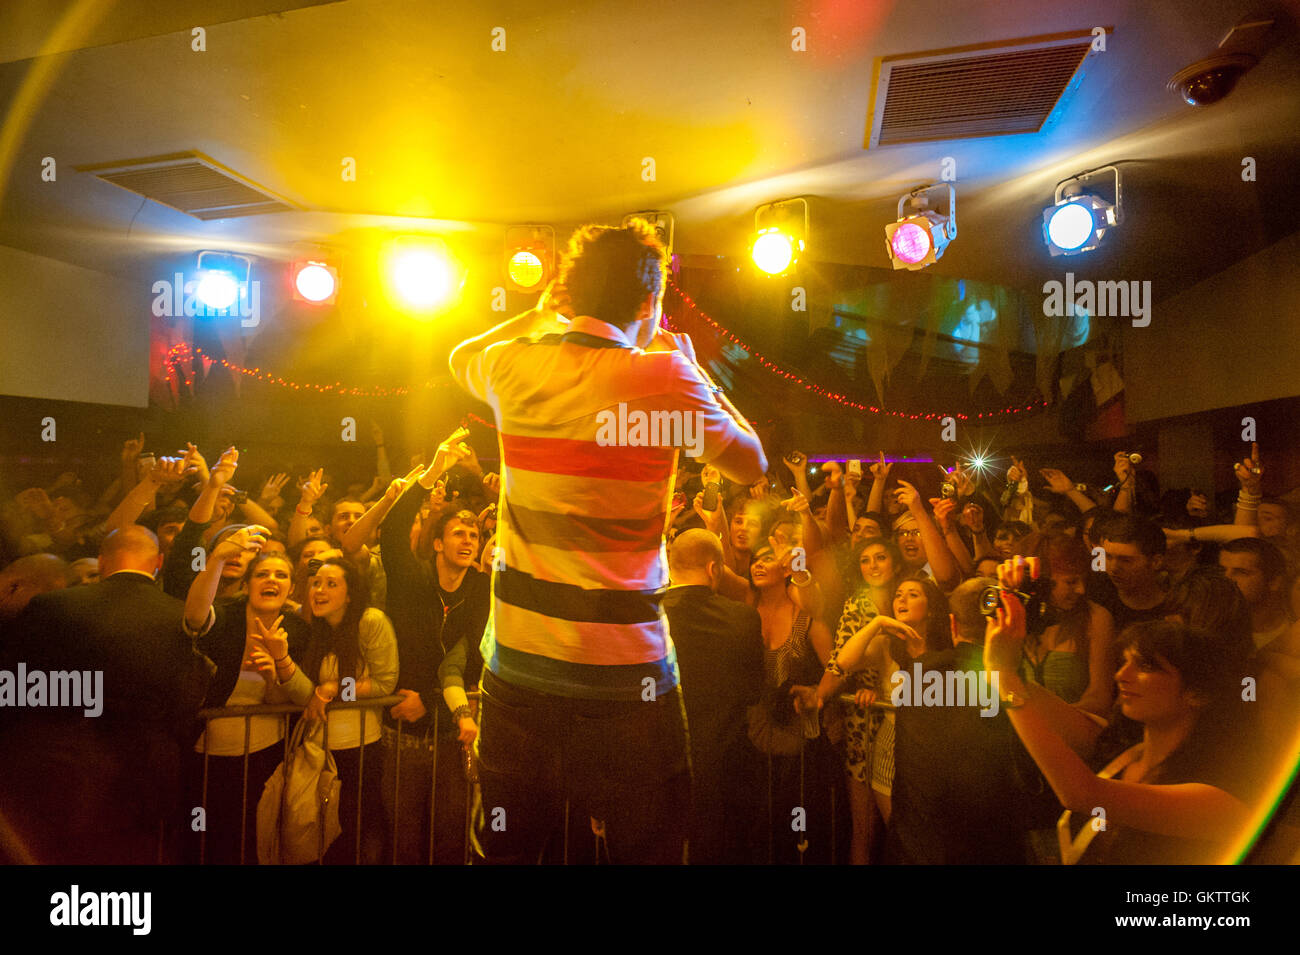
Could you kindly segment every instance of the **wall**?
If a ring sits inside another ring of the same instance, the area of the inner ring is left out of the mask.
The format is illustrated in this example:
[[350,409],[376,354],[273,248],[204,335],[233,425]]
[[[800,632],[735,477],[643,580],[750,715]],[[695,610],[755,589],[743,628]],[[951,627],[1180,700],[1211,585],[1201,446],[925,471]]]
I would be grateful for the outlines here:
[[149,319],[150,294],[112,276],[0,245],[0,395],[20,396],[112,405],[146,407],[148,400]]
[[[1300,233],[1294,233],[1260,252],[1154,306],[1148,328],[1125,328],[1123,342],[1127,413],[1132,423],[1300,395]],[[1224,222],[1224,229],[1238,226]]]

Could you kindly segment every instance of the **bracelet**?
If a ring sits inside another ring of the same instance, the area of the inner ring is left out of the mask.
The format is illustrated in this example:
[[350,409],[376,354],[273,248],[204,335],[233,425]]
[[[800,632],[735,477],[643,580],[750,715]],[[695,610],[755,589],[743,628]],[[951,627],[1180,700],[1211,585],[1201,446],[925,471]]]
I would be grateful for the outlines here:
[[327,704],[333,702],[333,697],[326,697],[321,694],[319,685],[314,689],[314,695],[323,702]]
[[806,579],[802,583],[795,579],[795,575],[790,575],[789,582],[793,583],[796,587],[803,588],[809,586],[813,583],[813,576],[810,571],[805,570],[798,573],[806,575]]
[[308,510],[304,511],[299,507],[295,507],[295,513],[296,513],[302,516],[310,516],[313,509],[309,507]]
[[832,657],[825,667],[825,671],[837,677],[844,677],[847,675],[843,669],[838,663],[837,658]]
[[1189,542],[1197,542],[1195,535],[1195,528],[1189,528],[1188,532],[1189,536]]
[[466,704],[462,704],[453,711],[452,716],[455,721],[458,722],[463,719],[469,718],[472,719],[471,708]]
[[286,654],[283,658],[273,658],[277,665],[290,658],[290,654]]

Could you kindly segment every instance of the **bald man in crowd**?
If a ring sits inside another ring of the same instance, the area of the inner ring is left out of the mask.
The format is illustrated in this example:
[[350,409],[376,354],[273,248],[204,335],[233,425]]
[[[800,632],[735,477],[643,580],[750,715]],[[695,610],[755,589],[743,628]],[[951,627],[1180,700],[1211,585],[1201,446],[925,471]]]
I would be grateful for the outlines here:
[[747,707],[758,703],[763,689],[762,631],[757,610],[716,593],[724,561],[721,543],[712,533],[696,527],[676,536],[669,551],[670,588],[662,600],[678,662],[687,720],[693,772],[692,811],[689,858],[694,864],[749,863],[748,847],[761,843],[753,828],[760,815],[753,793],[759,792],[757,754],[748,741],[745,730]]
[[32,598],[39,594],[67,586],[69,566],[63,559],[53,554],[41,553],[18,558],[0,571],[0,627],[20,615]]
[[[194,721],[206,690],[211,667],[182,630],[183,602],[162,592],[153,582],[162,560],[156,536],[146,528],[134,524],[109,533],[99,553],[101,581],[37,595],[11,626],[11,639],[0,655],[0,668],[16,676],[21,663],[28,686],[16,686],[26,705],[5,714],[6,734],[0,742],[0,764],[22,772],[6,771],[0,784],[0,808],[12,824],[2,853],[7,861],[33,860],[44,863],[150,863],[160,859],[160,834],[165,821],[178,824],[181,814],[177,801],[181,746],[193,743]],[[55,705],[55,673],[63,673],[66,693],[74,676],[82,705]],[[46,692],[38,695],[34,681],[45,681]]]

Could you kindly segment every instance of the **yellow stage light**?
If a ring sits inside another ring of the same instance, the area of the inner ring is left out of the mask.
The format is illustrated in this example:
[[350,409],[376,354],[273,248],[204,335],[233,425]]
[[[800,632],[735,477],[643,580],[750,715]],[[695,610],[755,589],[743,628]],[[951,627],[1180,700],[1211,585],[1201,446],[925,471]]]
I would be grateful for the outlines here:
[[392,250],[389,257],[387,271],[390,284],[398,301],[408,308],[419,311],[428,311],[450,304],[464,283],[465,272],[448,250],[445,243],[438,239],[404,241]]
[[758,233],[751,250],[752,259],[758,268],[769,275],[779,275],[787,272],[797,259],[796,240],[777,228],[769,228]]

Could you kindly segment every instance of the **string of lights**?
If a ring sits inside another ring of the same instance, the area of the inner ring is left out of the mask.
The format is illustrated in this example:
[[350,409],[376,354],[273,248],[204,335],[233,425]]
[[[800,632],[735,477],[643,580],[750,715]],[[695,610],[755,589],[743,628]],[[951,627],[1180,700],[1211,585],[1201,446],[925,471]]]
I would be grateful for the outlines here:
[[[164,365],[169,378],[174,376],[188,387],[192,387],[194,380],[194,372],[185,373],[179,366],[182,361],[196,359],[222,367],[265,383],[274,385],[294,391],[311,391],[358,397],[402,397],[417,389],[408,386],[388,387],[375,386],[371,387],[348,386],[340,382],[329,384],[297,383],[258,368],[246,368],[224,359],[206,355],[200,347],[183,342],[171,347],[164,360]],[[451,386],[451,379],[430,379],[421,388],[428,389]]]
[[[850,410],[903,419],[935,421],[950,417],[960,421],[983,420],[1029,412],[1049,406],[1046,400],[968,415],[960,412],[910,412],[890,410],[860,402],[815,383],[760,353],[701,309],[689,295],[670,279],[667,291],[673,294],[685,310],[750,356],[767,372],[808,392]],[[380,386],[362,387],[345,385],[341,382],[326,384],[293,382],[259,368],[247,368],[224,359],[206,355],[198,346],[183,342],[171,347],[163,363],[169,378],[174,376],[188,387],[194,384],[193,371],[187,374],[179,367],[181,362],[197,358],[265,383],[296,391],[310,391],[358,397],[403,397],[418,389],[408,386],[384,387]],[[419,387],[426,389],[450,386],[450,379],[431,379]],[[678,326],[681,316],[664,315],[664,320],[670,330]],[[482,424],[491,424],[477,417]]]
[[723,337],[743,350],[767,371],[818,396],[851,410],[911,420],[940,420],[946,416],[963,421],[992,419],[1000,416],[1020,414],[1047,407],[1048,402],[1044,400],[1022,406],[1011,406],[998,410],[969,415],[957,412],[935,412],[913,413],[889,410],[855,401],[847,396],[829,390],[807,379],[756,351],[746,342],[716,321],[699,307],[694,300],[670,279],[667,287],[691,313]]

